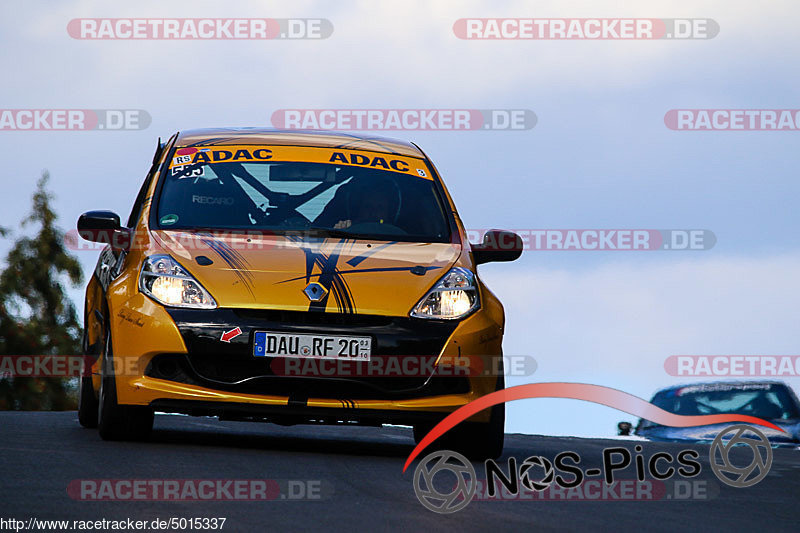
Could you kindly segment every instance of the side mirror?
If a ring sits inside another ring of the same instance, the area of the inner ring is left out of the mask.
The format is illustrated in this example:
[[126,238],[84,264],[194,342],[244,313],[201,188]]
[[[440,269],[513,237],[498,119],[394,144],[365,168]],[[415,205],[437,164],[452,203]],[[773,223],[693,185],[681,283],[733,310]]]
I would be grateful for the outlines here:
[[78,220],[77,227],[79,235],[86,240],[111,245],[114,250],[128,250],[130,243],[130,230],[120,226],[120,218],[116,213],[109,211],[90,211],[81,215]]
[[617,427],[618,429],[618,435],[623,436],[629,436],[631,432],[632,426],[631,422],[624,421],[619,422]]
[[491,262],[504,262],[513,261],[517,259],[521,256],[523,245],[522,239],[516,234],[510,231],[498,230],[490,230],[484,236],[482,244],[474,244],[471,246],[474,260],[476,264],[481,264]]

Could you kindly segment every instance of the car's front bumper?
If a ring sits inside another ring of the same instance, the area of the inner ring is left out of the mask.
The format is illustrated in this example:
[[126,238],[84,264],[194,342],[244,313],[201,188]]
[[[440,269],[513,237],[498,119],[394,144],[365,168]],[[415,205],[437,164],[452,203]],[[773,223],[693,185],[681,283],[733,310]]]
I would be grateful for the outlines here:
[[[436,418],[494,390],[497,385],[497,359],[501,354],[502,329],[489,313],[480,311],[461,321],[454,322],[395,317],[227,309],[205,310],[167,309],[137,294],[111,315],[118,403],[132,405],[150,405],[158,410],[196,414],[213,413],[229,418],[252,417],[279,420],[283,417],[299,421],[331,418],[369,423],[382,419],[409,423],[418,418]],[[415,367],[469,367],[467,372],[446,373],[442,375],[338,376],[295,377],[275,374],[268,361],[253,356],[253,334],[258,330],[326,334],[370,335],[373,340],[373,358],[416,358],[428,364]],[[166,372],[160,361],[180,362],[180,373]],[[243,332],[228,342],[221,341],[221,334],[237,327]]]

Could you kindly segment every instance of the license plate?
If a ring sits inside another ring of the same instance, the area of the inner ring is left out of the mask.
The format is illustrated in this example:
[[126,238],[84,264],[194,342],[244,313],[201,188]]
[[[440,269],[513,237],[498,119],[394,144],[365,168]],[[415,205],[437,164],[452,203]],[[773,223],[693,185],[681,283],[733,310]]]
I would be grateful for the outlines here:
[[326,335],[289,334],[285,333],[265,331],[256,331],[254,337],[254,356],[261,357],[313,358],[358,361],[369,361],[371,353],[371,337]]

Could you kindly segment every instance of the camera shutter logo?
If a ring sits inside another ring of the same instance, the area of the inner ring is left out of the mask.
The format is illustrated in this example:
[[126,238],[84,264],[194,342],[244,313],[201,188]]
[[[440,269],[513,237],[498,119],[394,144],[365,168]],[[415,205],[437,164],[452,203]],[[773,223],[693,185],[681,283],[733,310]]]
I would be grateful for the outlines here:
[[[719,433],[712,443],[709,453],[709,460],[713,471],[720,481],[730,486],[740,488],[752,486],[758,483],[766,476],[770,469],[773,457],[772,449],[766,436],[760,431],[751,426],[743,424],[737,424],[729,427]],[[752,459],[749,465],[742,467],[734,465],[730,458],[730,451],[735,448],[742,448],[741,444],[748,446],[752,453]],[[732,432],[736,432],[727,442],[723,442],[723,437]],[[758,439],[754,438],[746,433],[754,434]]]
[[[465,508],[474,497],[477,487],[476,473],[471,463],[462,455],[449,450],[442,450],[430,454],[423,459],[415,469],[414,478],[414,489],[418,499],[429,510],[443,514],[450,514]],[[451,492],[439,492],[434,485],[434,478],[436,474],[442,472],[449,472],[455,475],[457,482]]]
[[[530,490],[537,491],[543,491],[551,485],[554,479],[555,473],[552,463],[547,458],[540,456],[530,456],[522,464],[519,471],[521,484]],[[538,481],[531,479],[531,468],[538,467],[544,470],[544,476]]]

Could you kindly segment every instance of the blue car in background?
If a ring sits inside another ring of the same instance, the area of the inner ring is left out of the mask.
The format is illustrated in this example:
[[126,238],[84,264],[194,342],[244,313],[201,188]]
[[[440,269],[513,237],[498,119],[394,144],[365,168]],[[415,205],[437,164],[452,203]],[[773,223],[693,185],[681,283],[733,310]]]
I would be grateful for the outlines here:
[[[693,384],[668,387],[657,391],[651,400],[653,404],[669,412],[681,415],[739,414],[755,416],[767,420],[784,429],[786,434],[764,427],[758,428],[774,446],[797,447],[800,443],[800,402],[792,389],[784,383],[775,381],[732,381]],[[671,441],[712,442],[719,432],[731,424],[717,424],[684,428],[663,426],[641,418],[634,431],[635,435],[654,441]],[[620,435],[629,435],[632,424],[621,421],[617,428]]]

